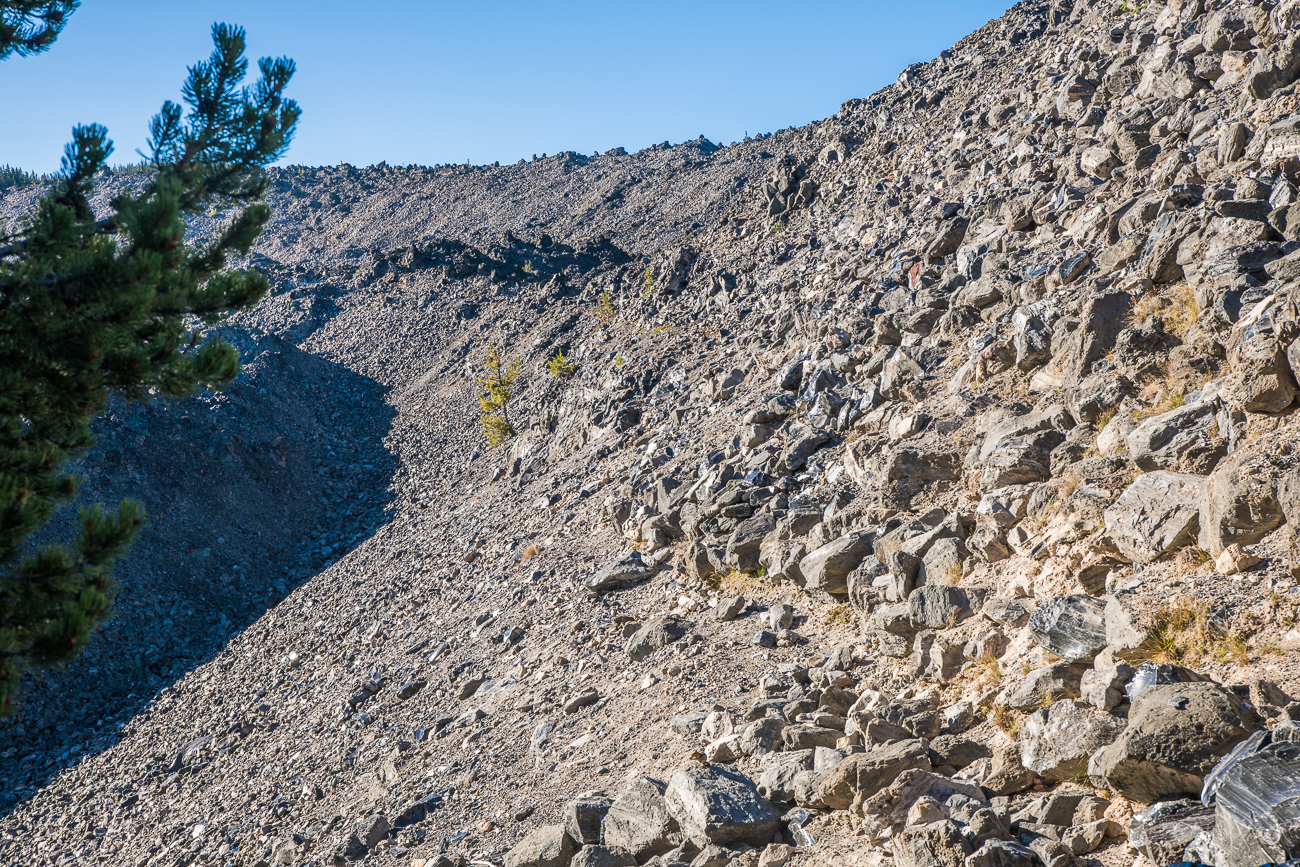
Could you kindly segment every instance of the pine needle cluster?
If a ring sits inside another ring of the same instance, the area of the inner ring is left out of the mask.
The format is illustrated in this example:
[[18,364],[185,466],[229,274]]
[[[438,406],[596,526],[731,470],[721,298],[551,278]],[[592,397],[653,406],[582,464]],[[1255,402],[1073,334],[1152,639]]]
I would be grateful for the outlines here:
[[[215,24],[211,59],[193,66],[182,91],[188,110],[168,101],[150,125],[149,182],[138,192],[118,193],[106,214],[97,215],[89,205],[96,177],[113,150],[104,127],[77,126],[50,191],[16,231],[0,235],[0,714],[8,713],[24,670],[65,664],[83,650],[95,629],[109,616],[115,588],[109,569],[129,548],[146,521],[141,505],[127,500],[114,508],[82,507],[80,534],[71,543],[34,546],[29,539],[76,496],[84,480],[70,468],[94,442],[89,423],[106,409],[110,393],[126,399],[181,398],[230,383],[241,370],[236,350],[213,333],[212,325],[262,299],[270,285],[260,272],[227,270],[228,257],[247,255],[271,215],[261,200],[268,182],[263,168],[286,152],[299,116],[298,105],[283,96],[295,68],[288,58],[260,60],[260,81],[246,88],[245,32],[240,28]],[[214,238],[200,244],[186,240],[186,219],[213,206],[235,209],[233,218]],[[14,32],[27,41],[45,38],[11,26],[13,9],[56,11],[57,4],[0,2],[0,58]]]
[[44,51],[53,43],[66,23],[68,18],[80,5],[79,0],[0,0],[0,61],[11,55],[27,56]]
[[577,365],[566,357],[563,350],[557,350],[556,354],[548,360],[547,366],[550,373],[553,377],[560,379],[566,379],[571,377],[577,372]]
[[521,361],[517,359],[507,362],[496,347],[490,347],[485,365],[487,373],[475,380],[480,389],[479,402],[481,410],[480,425],[489,447],[495,448],[514,436],[516,431],[509,418],[508,405],[513,395],[513,386],[521,371]]

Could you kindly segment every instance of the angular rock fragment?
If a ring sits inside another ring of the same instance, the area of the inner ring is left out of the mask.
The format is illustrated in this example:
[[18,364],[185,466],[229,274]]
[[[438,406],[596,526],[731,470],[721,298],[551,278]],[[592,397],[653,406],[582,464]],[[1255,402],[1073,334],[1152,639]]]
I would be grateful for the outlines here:
[[872,551],[875,533],[868,531],[858,531],[843,536],[818,548],[807,555],[800,561],[799,568],[804,577],[806,588],[836,595],[848,594],[848,576]]
[[677,844],[678,826],[668,807],[665,797],[666,785],[649,777],[641,776],[631,780],[622,793],[611,804],[601,823],[601,840],[605,845],[630,851],[639,861],[665,853]]
[[686,836],[698,845],[742,843],[759,847],[770,842],[779,824],[779,816],[769,803],[761,797],[754,783],[741,773],[716,766],[702,767],[689,766],[678,769],[671,778],[665,797],[668,809]]
[[927,747],[922,740],[910,740],[879,747],[869,752],[853,755],[826,773],[817,781],[816,790],[817,801],[829,809],[847,810],[855,799],[862,800],[870,797],[893,782],[900,774],[909,769],[928,771],[931,766]]
[[552,825],[539,828],[530,833],[507,853],[504,862],[505,867],[568,867],[574,855],[574,847],[573,842],[563,825]]
[[1065,698],[1078,698],[1082,672],[1081,668],[1070,663],[1062,662],[1036,669],[1027,674],[1016,689],[1008,694],[1004,700],[1007,706],[1019,710],[1030,710],[1042,707],[1046,703]]
[[1089,764],[1089,775],[1109,789],[1142,804],[1165,798],[1199,794],[1205,777],[1221,756],[1248,737],[1257,725],[1253,714],[1232,691],[1211,682],[1151,686],[1133,698],[1128,727],[1114,743],[1097,753]]
[[1108,713],[1101,712],[1080,701],[1063,700],[1033,712],[1023,720],[1017,733],[1024,765],[1048,782],[1060,782],[1076,778],[1086,772],[1090,757],[1098,750],[1112,743],[1124,728],[1124,722]]
[[1138,467],[1145,471],[1169,470],[1200,475],[1208,474],[1228,452],[1228,438],[1219,428],[1220,407],[1216,401],[1204,401],[1181,407],[1145,420],[1127,435],[1129,456]]
[[565,829],[578,847],[594,845],[601,841],[601,826],[605,816],[609,811],[612,803],[609,798],[599,797],[577,798],[567,803],[564,809]]
[[907,827],[893,843],[894,863],[900,867],[964,867],[967,856],[971,854],[971,845],[957,824],[951,820],[942,820],[934,822]]
[[691,625],[690,621],[678,615],[669,614],[654,617],[629,638],[625,650],[634,662],[639,662],[659,650],[683,638],[690,630]]
[[1284,516],[1273,485],[1255,472],[1250,454],[1242,451],[1225,459],[1206,480],[1200,501],[1199,516],[1199,546],[1216,558],[1230,545],[1248,545],[1259,541],[1283,522]]
[[644,560],[639,552],[634,551],[620,559],[598,570],[582,581],[587,589],[598,594],[631,587],[652,576],[656,568]]
[[569,867],[637,867],[637,860],[630,852],[624,849],[599,845],[595,845],[582,848],[570,863]]
[[1193,542],[1199,529],[1199,509],[1204,477],[1163,471],[1156,471],[1140,475],[1103,514],[1107,532],[1121,555],[1136,563],[1149,563],[1168,553]]
[[908,615],[914,628],[921,629],[942,629],[956,624],[971,614],[971,606],[969,597],[963,589],[954,586],[935,584],[927,584],[912,591],[908,598]]
[[1131,822],[1130,843],[1153,864],[1170,864],[1181,860],[1188,845],[1200,835],[1213,829],[1215,824],[1215,810],[1191,799],[1179,799],[1155,804],[1135,811]]
[[1105,602],[1083,594],[1050,599],[1041,604],[1029,618],[1029,628],[1036,642],[1070,662],[1090,662],[1107,643],[1105,621]]
[[1268,863],[1279,863],[1300,857],[1300,742],[1274,742],[1239,755],[1227,756],[1215,770],[1213,847],[1222,854],[1225,867],[1243,867]]

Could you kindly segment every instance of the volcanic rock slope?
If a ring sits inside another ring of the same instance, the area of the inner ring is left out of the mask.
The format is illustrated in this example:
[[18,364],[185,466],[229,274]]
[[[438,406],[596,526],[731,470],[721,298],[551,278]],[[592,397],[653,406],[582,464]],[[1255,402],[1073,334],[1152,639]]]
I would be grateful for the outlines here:
[[[118,619],[69,671],[32,680],[20,716],[0,729],[0,863],[31,865],[761,865],[1127,865],[1192,860],[1237,867],[1297,857],[1300,690],[1300,464],[1296,457],[1300,316],[1300,1],[1166,3],[1024,2],[932,61],[822,122],[722,148],[703,140],[630,154],[557,155],[506,167],[276,169],[274,223],[251,262],[274,278],[273,297],[225,326],[250,363],[229,393],[176,406],[115,406],[87,463],[94,497],[144,496],[155,522],[124,568]],[[494,450],[482,441],[474,383],[492,346],[523,364],[509,412],[519,434]],[[0,197],[3,214],[21,215],[39,191],[20,187]],[[199,236],[222,224],[217,212],[195,222]]]

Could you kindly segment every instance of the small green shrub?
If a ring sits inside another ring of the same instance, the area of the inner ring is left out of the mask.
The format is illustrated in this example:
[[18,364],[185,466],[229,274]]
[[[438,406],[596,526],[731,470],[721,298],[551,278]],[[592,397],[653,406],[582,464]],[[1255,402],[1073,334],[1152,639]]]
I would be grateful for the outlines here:
[[557,350],[556,354],[548,362],[548,369],[551,375],[560,379],[566,379],[572,376],[576,373],[577,368],[576,364],[567,359],[562,350]]
[[611,293],[607,290],[600,295],[597,304],[595,312],[596,316],[602,323],[607,324],[613,321],[616,315],[612,304]]
[[513,385],[520,373],[522,363],[517,359],[507,362],[496,347],[490,347],[486,363],[487,373],[476,381],[482,391],[479,398],[481,410],[480,425],[489,446],[494,448],[511,438],[516,432],[508,416],[508,404],[513,395]]

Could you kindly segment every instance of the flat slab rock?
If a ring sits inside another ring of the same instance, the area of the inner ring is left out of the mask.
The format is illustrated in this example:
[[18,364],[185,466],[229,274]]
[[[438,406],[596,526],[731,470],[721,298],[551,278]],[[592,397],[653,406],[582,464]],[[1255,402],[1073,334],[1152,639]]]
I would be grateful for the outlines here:
[[1199,528],[1200,499],[1205,479],[1201,476],[1164,471],[1141,474],[1104,513],[1105,526],[1110,537],[1121,554],[1136,563],[1149,563],[1174,550],[1195,542]]
[[631,587],[653,576],[656,570],[654,565],[646,562],[640,553],[634,551],[596,571],[581,582],[591,592],[599,594]]
[[769,802],[760,795],[754,782],[739,772],[714,765],[705,767],[688,766],[677,769],[670,780],[665,798],[669,810],[685,835],[697,845],[743,843],[754,846],[763,846],[770,842],[779,825],[779,814]]

